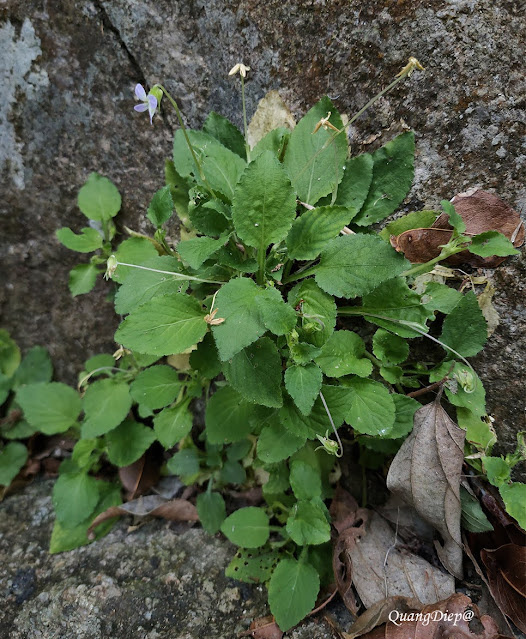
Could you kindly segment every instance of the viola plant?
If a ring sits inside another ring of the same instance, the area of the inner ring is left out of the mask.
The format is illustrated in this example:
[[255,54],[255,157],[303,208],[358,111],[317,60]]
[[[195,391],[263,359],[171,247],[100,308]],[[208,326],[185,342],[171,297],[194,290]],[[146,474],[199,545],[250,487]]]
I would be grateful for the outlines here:
[[[115,310],[124,318],[115,335],[118,353],[89,359],[79,384],[82,397],[66,397],[63,385],[27,384],[16,398],[36,427],[40,422],[33,412],[36,390],[46,389],[56,422],[79,436],[71,458],[63,463],[53,496],[57,517],[51,548],[56,552],[87,542],[85,532],[96,514],[119,502],[117,486],[97,478],[104,464],[128,468],[154,447],[165,449],[163,471],[198,487],[197,514],[210,535],[220,531],[240,549],[226,571],[231,578],[268,585],[269,606],[282,631],[294,626],[314,607],[321,586],[331,583],[331,517],[328,508],[343,454],[353,450],[362,468],[386,468],[422,417],[422,400],[440,389],[461,441],[458,476],[464,459],[499,488],[510,514],[526,525],[521,503],[525,486],[510,481],[510,468],[525,456],[522,449],[506,458],[490,457],[496,436],[486,411],[484,387],[467,359],[482,350],[487,338],[487,325],[469,278],[460,291],[445,284],[437,265],[464,250],[475,256],[512,255],[517,252],[509,238],[496,231],[474,235],[449,201],[441,203],[450,233],[435,257],[414,265],[390,244],[390,235],[430,227],[441,214],[437,211],[410,212],[378,232],[376,226],[400,207],[413,181],[415,140],[412,131],[402,133],[372,153],[350,156],[346,130],[362,112],[421,65],[413,58],[392,83],[345,124],[331,99],[324,97],[292,128],[269,129],[251,147],[244,135],[224,117],[212,111],[201,130],[186,129],[177,103],[159,84],[148,93],[138,84],[136,109],[153,115],[163,94],[175,108],[181,127],[174,135],[173,158],[165,163],[166,185],[154,195],[146,215],[153,226],[151,238],[135,233],[112,250],[120,195],[110,181],[94,173],[79,193],[79,207],[91,222],[79,235],[62,228],[57,236],[69,249],[95,253],[89,264],[74,268],[69,285],[74,295],[88,291],[107,261],[106,276],[115,282]],[[240,488],[262,487],[262,503],[229,511],[220,490],[230,485]],[[485,526],[483,512],[467,498],[468,525]],[[179,219],[181,241],[169,237],[167,224],[175,214]],[[193,407],[204,401],[204,429],[193,417]],[[431,347],[424,361],[418,356],[424,339]],[[236,64],[243,84],[249,68]]]

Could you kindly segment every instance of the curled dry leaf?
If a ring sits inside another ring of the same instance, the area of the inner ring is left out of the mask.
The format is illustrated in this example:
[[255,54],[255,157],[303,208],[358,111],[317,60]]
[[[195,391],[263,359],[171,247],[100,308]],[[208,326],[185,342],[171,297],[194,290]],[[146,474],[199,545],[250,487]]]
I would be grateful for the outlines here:
[[[499,639],[501,636],[494,620],[489,615],[481,615],[478,609],[466,595],[459,593],[455,593],[443,601],[407,612],[394,607],[391,616],[387,613],[388,622],[384,625],[373,630],[361,636],[368,639],[412,639],[416,637],[420,639]],[[354,631],[349,634],[342,633],[343,639],[353,639],[359,635]],[[378,618],[380,623],[383,616],[379,614]],[[361,623],[359,618],[355,625]]]
[[411,553],[405,549],[397,547],[397,537],[395,532],[379,514],[372,512],[365,527],[365,534],[360,537],[354,537],[347,550],[351,558],[353,570],[353,583],[362,601],[367,608],[383,600],[387,597],[398,596],[418,599],[424,604],[434,603],[450,596],[455,590],[454,577],[433,566],[423,558]]
[[410,598],[399,596],[391,596],[377,602],[370,607],[362,614],[357,619],[350,628],[350,632],[344,634],[345,639],[354,639],[372,631],[373,629],[386,623],[389,621],[389,614],[394,615],[393,611],[397,612],[401,614],[413,611],[420,611],[425,605],[416,598]]
[[463,553],[460,529],[461,506],[460,499],[460,480],[464,454],[465,431],[459,428],[450,418],[437,400],[420,408],[414,415],[414,430],[405,441],[392,462],[387,479],[387,485],[390,491],[414,507],[418,514],[438,531],[442,537],[444,544],[435,543],[440,560],[450,573],[462,579],[462,561]]
[[353,573],[352,561],[349,550],[365,532],[365,525],[369,516],[369,511],[359,507],[356,501],[349,492],[338,486],[335,492],[330,508],[333,526],[339,533],[333,547],[333,571],[338,591],[345,605],[355,615],[358,609],[355,596],[352,589]]
[[415,509],[406,503],[399,497],[395,495],[390,495],[388,501],[381,507],[378,510],[383,517],[396,527],[399,536],[406,541],[417,539],[423,542],[432,542],[434,535],[433,527],[420,517]]
[[503,613],[508,616],[511,620],[521,631],[526,632],[526,547],[513,544],[507,544],[494,550],[481,550],[481,558],[486,568],[489,585],[492,595]]
[[198,521],[199,519],[196,508],[192,503],[182,499],[176,499],[168,501],[158,495],[145,496],[118,506],[110,507],[94,519],[87,532],[88,538],[94,539],[94,529],[103,522],[109,519],[123,515],[132,515],[138,517],[153,516],[162,518],[173,521]]
[[136,496],[148,493],[152,487],[156,485],[160,477],[160,469],[162,462],[162,458],[159,447],[154,445],[141,457],[135,462],[128,466],[119,468],[119,478],[123,486],[126,490],[128,499],[132,499]]
[[237,636],[242,637],[252,637],[255,639],[282,639],[284,633],[280,629],[276,623],[273,616],[270,615],[265,617],[259,618],[252,621],[248,630]]
[[[477,189],[473,189],[457,195],[452,199],[456,211],[462,218],[466,225],[465,233],[470,236],[492,230],[498,231],[510,239],[516,248],[524,243],[525,235],[524,226],[518,214],[509,205],[494,194]],[[413,229],[391,238],[391,243],[396,250],[404,253],[407,259],[413,263],[421,263],[426,262],[440,255],[441,246],[447,243],[451,237],[452,232],[447,214],[441,214],[430,228]],[[479,267],[494,268],[504,261],[505,257],[494,256],[484,258],[464,251],[450,257],[445,263],[456,267],[464,263]]]

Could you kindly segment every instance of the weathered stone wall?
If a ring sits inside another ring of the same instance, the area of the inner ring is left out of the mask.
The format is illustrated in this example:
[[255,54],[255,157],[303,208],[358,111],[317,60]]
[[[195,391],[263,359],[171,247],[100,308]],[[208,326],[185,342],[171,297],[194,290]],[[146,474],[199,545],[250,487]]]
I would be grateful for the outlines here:
[[[150,85],[161,80],[177,96],[190,125],[198,125],[212,108],[240,123],[238,83],[226,73],[240,59],[252,67],[247,88],[249,114],[266,91],[277,87],[298,116],[324,93],[331,95],[342,112],[353,114],[400,69],[410,55],[416,55],[426,67],[372,108],[350,132],[355,149],[370,148],[360,142],[403,120],[417,133],[416,177],[407,208],[436,207],[441,200],[474,185],[494,191],[522,212],[526,207],[524,132],[526,87],[523,73],[524,47],[520,48],[521,0],[391,0],[377,3],[370,0],[271,0],[267,2],[216,0],[4,0],[0,5],[0,163],[2,190],[0,201],[2,288],[0,292],[1,322],[25,348],[40,342],[49,345],[61,379],[72,379],[86,356],[112,348],[111,336],[117,324],[111,305],[105,301],[103,284],[87,296],[71,299],[67,287],[67,273],[79,258],[56,243],[53,231],[64,224],[79,229],[85,220],[76,207],[76,193],[90,171],[97,170],[114,180],[123,195],[123,211],[119,221],[138,228],[151,194],[162,184],[163,160],[169,153],[173,119],[170,113],[156,120],[154,127],[133,111],[133,87],[137,81]],[[495,275],[501,324],[477,364],[488,387],[489,405],[509,446],[524,414],[522,358],[524,351],[524,261],[515,257]]]

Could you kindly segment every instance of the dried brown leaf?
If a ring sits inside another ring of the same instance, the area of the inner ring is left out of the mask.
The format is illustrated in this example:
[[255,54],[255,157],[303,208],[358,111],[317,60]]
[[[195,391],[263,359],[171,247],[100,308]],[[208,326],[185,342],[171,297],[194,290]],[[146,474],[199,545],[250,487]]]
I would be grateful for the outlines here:
[[526,633],[526,547],[513,544],[507,544],[495,550],[481,550],[481,558],[487,570],[487,574],[490,590],[495,600],[504,614],[508,616],[519,629]]
[[464,456],[465,431],[459,428],[449,417],[438,401],[421,407],[415,414],[413,431],[405,441],[392,462],[387,479],[387,486],[392,493],[399,496],[407,503],[413,506],[421,517],[433,526],[441,534],[444,544],[436,543],[436,548],[440,559],[450,573],[460,578],[462,577],[462,560],[463,554],[460,527],[461,506],[459,492],[461,472]]
[[389,621],[389,615],[394,611],[401,613],[413,611],[420,611],[425,605],[416,598],[410,598],[399,596],[391,596],[376,603],[367,609],[364,613],[360,615],[350,628],[350,632],[344,634],[345,639],[354,639],[371,631],[378,626],[385,624]]
[[365,534],[359,538],[355,538],[347,551],[351,558],[353,570],[352,580],[361,600],[367,608],[387,597],[398,596],[418,599],[424,604],[431,604],[450,596],[455,590],[454,577],[433,566],[423,558],[397,546],[398,539],[395,532],[379,514],[372,513],[365,527]]
[[[455,593],[448,598],[438,603],[426,606],[420,610],[417,608],[407,613],[401,611],[402,615],[394,622],[388,621],[385,625],[361,636],[368,639],[499,639],[500,635],[496,624],[492,618],[486,615],[481,615],[478,609],[467,596],[459,593]],[[351,634],[342,633],[343,639],[353,639],[358,636],[355,632]]]
[[[402,252],[409,261],[413,263],[424,263],[436,257],[440,254],[442,246],[448,243],[452,235],[452,231],[447,229],[423,228],[407,230],[397,236],[391,236],[390,240],[391,244],[398,252]],[[462,255],[467,252],[461,252]],[[462,262],[466,262],[465,258]]]
[[246,636],[252,637],[255,639],[282,639],[283,633],[277,625],[273,616],[270,615],[265,617],[259,618],[252,621],[248,630],[237,636],[241,637]]
[[123,515],[132,515],[136,517],[154,516],[166,519],[172,521],[198,521],[199,519],[195,506],[186,500],[178,499],[167,501],[158,495],[145,496],[118,506],[111,507],[106,510],[95,518],[88,530],[88,538],[94,538],[94,529],[100,524],[109,519]]
[[[462,218],[466,225],[465,234],[473,235],[492,230],[499,231],[512,241],[515,247],[519,247],[524,243],[525,235],[524,227],[519,216],[509,205],[494,194],[477,189],[473,189],[457,195],[452,199],[456,211]],[[421,263],[426,262],[440,255],[441,246],[448,242],[452,233],[448,215],[444,213],[437,218],[431,228],[413,229],[391,238],[391,243],[396,250],[403,253],[412,263]],[[504,261],[505,257],[494,256],[485,258],[464,251],[448,258],[444,263],[454,266],[468,264],[478,267],[495,268]]]
[[367,512],[364,508],[363,512],[359,507],[357,502],[353,496],[339,485],[336,489],[329,509],[333,525],[339,533],[348,528],[357,526],[357,524]]
[[426,542],[432,542],[434,535],[433,527],[420,517],[416,510],[411,506],[406,503],[397,495],[390,495],[387,503],[378,509],[381,515],[391,523],[397,529],[399,536],[405,540],[416,539]]
[[123,486],[127,491],[127,495],[128,499],[132,499],[136,496],[143,495],[149,492],[152,487],[156,485],[160,477],[160,468],[162,460],[159,456],[159,451],[153,445],[144,455],[131,465],[119,468],[119,477]]

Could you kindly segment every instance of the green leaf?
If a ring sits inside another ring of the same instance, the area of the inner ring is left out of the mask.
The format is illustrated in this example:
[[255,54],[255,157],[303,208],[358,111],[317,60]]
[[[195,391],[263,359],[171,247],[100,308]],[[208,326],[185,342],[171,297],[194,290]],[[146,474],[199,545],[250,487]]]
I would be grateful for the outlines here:
[[[65,526],[57,519],[55,520],[50,542],[49,554],[55,554],[61,552],[72,550],[75,548],[89,544],[92,540],[88,538],[87,533],[89,527],[92,521],[96,516],[105,511],[110,507],[119,505],[123,502],[120,496],[120,487],[106,482],[98,481],[99,500],[94,511],[85,519],[80,523],[74,526]],[[108,533],[118,519],[112,518],[100,524],[94,531],[95,539],[99,539]]]
[[191,352],[189,361],[192,369],[196,370],[204,377],[208,379],[212,379],[221,373],[221,363],[218,357],[218,353],[211,333],[207,333],[202,341],[197,345],[197,349]]
[[269,580],[279,560],[280,556],[279,551],[266,548],[259,550],[253,550],[239,549],[231,561],[225,572],[226,577],[251,584],[262,584]]
[[287,176],[281,164],[271,152],[265,152],[247,166],[236,188],[233,201],[232,218],[237,234],[244,243],[256,248],[259,255],[263,255],[270,244],[279,242],[285,237],[291,226],[296,212],[296,198]]
[[471,532],[478,533],[491,531],[494,529],[492,525],[489,521],[481,507],[479,501],[473,496],[462,486],[460,488],[460,495],[462,511],[461,514],[461,521],[462,527]]
[[513,482],[510,484],[504,484],[499,487],[499,491],[505,504],[506,510],[512,517],[516,519],[522,529],[526,528],[526,484],[517,482]]
[[260,312],[256,304],[256,297],[262,292],[250,278],[236,278],[221,287],[216,298],[216,306],[220,317],[224,318],[225,322],[212,328],[221,361],[227,360],[259,338],[266,330],[262,320]]
[[80,235],[75,234],[70,228],[66,227],[56,230],[56,237],[66,248],[83,253],[89,253],[103,247],[103,239],[98,231],[89,227],[83,228],[82,227]]
[[0,485],[5,486],[9,486],[11,482],[22,468],[26,462],[28,457],[28,452],[26,447],[20,442],[9,442],[4,448],[0,450]]
[[504,256],[516,255],[521,252],[516,250],[511,242],[506,236],[499,232],[495,231],[487,231],[474,236],[469,247],[469,252],[482,257],[499,256],[506,257]]
[[305,366],[292,366],[288,368],[285,373],[285,387],[299,409],[305,415],[309,415],[312,409],[314,403],[320,391],[323,377],[322,372],[316,364],[309,364]]
[[450,202],[446,200],[442,200],[441,205],[443,209],[449,218],[449,223],[454,229],[457,234],[463,234],[466,230],[466,225],[463,219],[456,211],[454,205]]
[[99,270],[94,264],[88,263],[90,264],[80,264],[74,267],[70,272],[68,285],[70,292],[74,297],[91,291],[95,285]]
[[305,444],[306,436],[297,435],[291,432],[277,421],[263,428],[259,437],[257,445],[257,455],[264,463],[275,463],[283,460],[290,456]]
[[46,383],[51,381],[53,372],[53,366],[47,349],[39,346],[35,346],[28,351],[24,357],[20,365],[13,376],[12,386],[13,390],[26,384],[39,383]]
[[449,314],[463,297],[462,293],[444,284],[432,281],[426,285],[425,294],[422,299],[426,309],[433,311],[437,310],[445,314]]
[[177,370],[170,366],[164,365],[156,365],[141,371],[131,385],[130,390],[131,397],[139,404],[144,405],[153,410],[164,407],[173,402],[179,393],[182,387],[182,382],[179,381],[179,375]]
[[318,285],[327,292],[338,297],[344,297],[351,298],[365,295],[370,292],[384,282],[391,279],[406,269],[410,264],[391,247],[375,235],[348,235],[336,238],[330,241],[322,253],[320,262],[315,271],[315,278]]
[[391,428],[385,436],[386,436],[392,439],[398,439],[406,436],[412,431],[414,423],[414,414],[422,406],[419,402],[412,398],[400,394],[392,393],[391,396],[395,406],[395,420]]
[[316,497],[320,497],[322,491],[321,480],[319,470],[315,468],[303,461],[296,460],[290,463],[290,484],[295,495],[298,500],[310,500]]
[[269,526],[269,518],[263,509],[255,507],[248,507],[239,509],[225,519],[221,527],[221,532],[233,543],[243,548],[257,548],[262,546],[267,542],[270,533]]
[[0,406],[5,402],[9,395],[11,388],[12,382],[12,378],[8,377],[4,375],[0,371]]
[[196,501],[196,505],[199,518],[204,529],[208,534],[213,535],[218,532],[226,517],[226,511],[224,499],[219,493],[207,491],[199,495]]
[[339,206],[322,206],[305,212],[295,220],[286,240],[289,258],[299,260],[311,260],[316,258],[330,240],[338,236],[343,227],[349,223],[353,216],[349,209]]
[[264,336],[238,353],[231,359],[223,364],[223,371],[231,386],[241,394],[246,400],[270,407],[278,407],[282,405],[281,382],[282,384],[281,358],[273,341]]
[[242,485],[246,480],[246,472],[243,466],[239,462],[231,460],[224,461],[224,463],[220,471],[220,481],[226,484],[235,484]]
[[396,277],[381,284],[363,298],[362,305],[356,313],[363,313],[366,320],[402,337],[407,338],[417,337],[421,334],[410,328],[388,320],[387,318],[397,319],[418,324],[423,332],[427,332],[426,320],[434,318],[433,312],[429,310],[422,304],[421,296],[408,287],[404,278]]
[[303,342],[295,342],[290,345],[290,355],[296,364],[304,365],[308,363],[317,357],[321,352],[321,348],[316,347],[310,344]]
[[383,384],[367,379],[354,378],[348,382],[351,390],[351,403],[345,421],[354,428],[356,432],[376,436],[386,436],[392,429],[395,419],[395,405],[392,397],[387,389]]
[[75,424],[81,410],[81,403],[79,395],[73,388],[61,383],[46,383],[28,384],[18,389],[16,399],[20,405],[28,422],[43,433],[47,435],[51,435],[64,432]]
[[172,407],[165,408],[158,414],[154,417],[154,431],[158,439],[165,449],[171,448],[191,431],[193,420],[191,412],[188,409],[188,400]]
[[218,239],[214,239],[209,237],[197,237],[179,242],[177,246],[177,252],[185,262],[187,262],[192,269],[197,269],[201,267],[203,263],[207,260],[224,246],[226,239],[222,237]]
[[206,333],[208,327],[204,319],[205,314],[200,304],[196,299],[184,294],[175,294],[152,299],[133,311],[120,326],[115,335],[115,341],[130,349],[143,353],[155,355],[167,355],[181,353],[201,340]]
[[422,210],[409,213],[391,222],[385,226],[379,234],[382,239],[389,241],[390,236],[397,236],[408,230],[431,227],[439,214],[435,211],[429,210]]
[[406,196],[411,186],[414,175],[414,155],[415,145],[413,132],[407,132],[398,136],[372,154],[373,163],[373,177],[367,198],[362,208],[352,222],[362,226],[368,226],[383,219],[396,210]]
[[467,408],[459,407],[456,410],[457,422],[458,426],[466,431],[466,441],[473,443],[488,452],[491,447],[496,443],[497,439],[496,435],[491,426],[488,418],[484,419]]
[[353,218],[360,211],[367,197],[371,183],[373,174],[373,158],[369,153],[364,153],[358,156],[350,158],[346,162],[342,180],[338,187],[337,198],[335,204],[346,207],[351,213]]
[[229,207],[224,203],[215,199],[208,200],[206,195],[191,190],[192,198],[189,203],[188,210],[189,219],[194,228],[199,232],[209,236],[216,236],[231,230],[231,226],[230,219],[231,215]]
[[286,525],[286,529],[292,540],[300,546],[309,545],[316,545],[324,543],[330,540],[330,525],[323,510],[316,504],[309,501],[298,501],[296,505],[291,509]]
[[336,135],[334,131],[319,128],[316,133],[312,133],[320,120],[331,113],[329,120],[332,125],[339,129],[343,129],[343,123],[334,105],[328,97],[323,97],[298,123],[291,133],[284,157],[284,166],[290,177],[299,199],[304,202],[313,205],[322,197],[334,191],[341,180],[344,172],[343,167],[348,153],[346,131]]
[[464,357],[469,357],[477,354],[483,347],[487,340],[487,325],[481,310],[478,304],[476,296],[472,291],[468,291],[451,312],[444,320],[442,332],[440,340]]
[[373,352],[375,356],[382,361],[397,364],[406,360],[409,353],[409,346],[404,339],[383,329],[378,329],[373,337]]
[[[106,354],[100,354],[94,356],[85,361],[84,368],[87,373],[91,373],[96,371],[96,369],[102,368],[106,368],[115,366],[115,360],[112,355]],[[98,374],[103,374],[107,371],[100,371],[92,376],[92,377]]]
[[266,151],[271,151],[277,159],[282,159],[283,152],[288,142],[290,135],[290,129],[283,127],[279,127],[270,131],[260,139],[252,149],[251,152],[251,158],[254,159]]
[[[116,252],[115,256],[119,262],[135,265],[144,265],[148,259],[159,256],[152,242],[145,238],[132,237],[122,242]],[[128,276],[133,273],[136,273],[138,269],[127,266],[119,266],[112,277],[112,280],[120,284],[124,283]]]
[[494,486],[499,488],[510,480],[510,467],[502,457],[482,457],[481,459],[488,481]]
[[[333,332],[336,322],[336,305],[333,297],[321,290],[314,280],[309,279],[301,282],[294,287],[290,292],[288,297],[288,301],[291,306],[295,308],[300,307],[300,314],[303,319],[303,325],[304,329],[301,333],[302,341],[313,344],[318,347],[322,346]],[[307,330],[306,326],[310,324],[317,330]]]
[[207,404],[205,415],[206,435],[209,442],[213,444],[220,444],[238,441],[244,439],[251,431],[249,416],[252,410],[251,406],[239,393],[229,386],[224,386],[215,392]]
[[480,379],[472,369],[468,369],[465,364],[458,362],[455,363],[451,371],[452,361],[445,361],[441,365],[430,372],[429,382],[432,383],[443,379],[446,375],[454,380],[456,375],[460,375],[461,377],[467,373],[473,380],[474,390],[466,391],[462,387],[458,382],[454,393],[446,384],[446,396],[452,405],[468,409],[478,416],[486,416],[485,399],[485,389]]
[[285,303],[279,291],[274,288],[267,288],[258,295],[256,299],[256,305],[261,314],[261,318],[266,328],[276,335],[284,335],[290,332],[296,324],[297,320],[297,316],[295,310],[289,304]]
[[118,426],[110,432],[106,434],[107,452],[110,462],[119,467],[124,467],[133,463],[142,456],[151,445],[155,441],[156,437],[152,429],[145,426],[130,419],[126,419]]
[[170,186],[165,186],[155,193],[151,201],[147,211],[147,218],[158,228],[168,221],[172,214],[174,209],[174,204]]
[[11,377],[15,372],[19,365],[21,360],[21,355],[20,350],[16,343],[11,338],[8,332],[4,329],[0,329],[0,372],[7,377]]
[[[214,191],[218,191],[232,201],[235,187],[247,163],[235,153],[226,148],[213,137],[204,132],[187,130],[187,133],[196,155],[201,163],[202,171],[206,178],[206,182]],[[181,176],[186,177],[193,173],[198,184],[206,184],[200,176],[186,142],[183,132],[179,128],[174,137],[174,166]]]
[[[179,277],[143,269],[129,269],[130,272],[118,290],[115,297],[115,309],[118,314],[126,315],[151,299],[165,295],[179,293],[187,285],[187,281]],[[176,258],[169,256],[159,256],[145,260],[141,265],[150,269],[173,272],[180,272],[181,264]]]
[[239,129],[235,126],[226,118],[212,110],[208,116],[203,126],[203,131],[217,139],[223,145],[244,159],[246,159],[245,139]]
[[166,184],[170,187],[170,191],[176,212],[180,219],[185,217],[188,213],[189,196],[188,191],[188,185],[185,179],[178,174],[172,160],[165,160],[165,178]]
[[107,221],[116,215],[119,211],[121,207],[121,197],[118,190],[110,180],[96,173],[91,173],[87,181],[80,190],[78,196],[78,205],[83,214],[90,219],[98,221]]
[[82,428],[82,438],[91,438],[103,435],[119,425],[126,417],[132,405],[132,398],[130,397],[128,384],[124,382],[118,382],[111,378],[107,378],[90,384],[83,398],[83,408],[85,416]]
[[363,340],[354,332],[344,330],[340,330],[333,333],[322,347],[320,355],[315,360],[325,374],[330,377],[334,377],[338,378],[346,375],[353,374],[363,377],[368,377],[372,371],[372,364],[368,359],[364,357],[365,351],[365,346]]
[[[181,476],[183,480],[192,478],[199,472],[200,466],[198,452],[194,449],[190,449],[186,448],[178,452],[169,459],[167,463],[167,469],[170,474]],[[193,481],[189,481],[188,483],[193,483]]]
[[314,607],[319,590],[319,577],[315,568],[309,564],[288,557],[279,563],[272,576],[268,587],[270,608],[280,629],[285,632],[302,620]]
[[71,473],[61,474],[54,485],[52,499],[57,519],[64,525],[68,527],[73,527],[85,520],[92,513],[96,506],[99,499],[98,481],[84,472],[80,473]]

